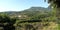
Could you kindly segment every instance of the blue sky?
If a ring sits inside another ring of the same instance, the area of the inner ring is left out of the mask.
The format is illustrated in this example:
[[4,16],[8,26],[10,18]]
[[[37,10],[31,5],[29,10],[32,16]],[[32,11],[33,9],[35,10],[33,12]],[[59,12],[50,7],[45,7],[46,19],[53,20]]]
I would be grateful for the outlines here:
[[0,12],[7,11],[21,11],[25,9],[27,9],[33,6],[40,7],[48,7],[48,3],[46,2],[43,1],[45,0],[0,0]]

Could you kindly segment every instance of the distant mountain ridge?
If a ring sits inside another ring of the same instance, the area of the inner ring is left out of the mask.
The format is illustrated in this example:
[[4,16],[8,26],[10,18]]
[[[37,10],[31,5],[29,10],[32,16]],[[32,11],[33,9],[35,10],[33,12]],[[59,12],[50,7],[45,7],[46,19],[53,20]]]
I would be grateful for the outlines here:
[[39,7],[31,7],[31,8],[24,10],[27,11],[36,11],[45,10],[43,11],[48,10],[52,10],[48,7],[49,8]]
[[29,14],[34,13],[32,14],[36,13],[47,12],[48,12],[52,9],[49,8],[39,7],[32,7],[28,9],[26,9],[23,11],[12,11],[0,12],[1,13],[6,13],[6,14],[10,15],[17,14],[15,15],[24,14]]

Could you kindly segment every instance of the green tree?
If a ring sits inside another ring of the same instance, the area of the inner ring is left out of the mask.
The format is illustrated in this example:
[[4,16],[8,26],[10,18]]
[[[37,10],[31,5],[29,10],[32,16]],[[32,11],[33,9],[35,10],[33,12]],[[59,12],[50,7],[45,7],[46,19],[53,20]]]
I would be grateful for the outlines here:
[[13,26],[15,23],[16,19],[10,18],[8,15],[4,14],[0,14],[0,27],[3,27],[4,30],[15,30],[15,27]]
[[[55,12],[54,16],[55,14],[57,18],[57,23],[59,23],[58,25],[58,27],[59,25],[58,30],[60,30],[60,24],[59,26],[60,23],[60,0],[48,0],[48,1],[48,3],[49,3],[52,8],[53,6],[53,11],[55,11],[54,14]],[[44,0],[46,1],[47,1],[47,0]]]
[[[60,20],[60,0],[48,0],[48,1],[48,3],[49,3],[52,8],[53,6],[53,11],[55,14],[53,15],[56,15],[57,19]],[[46,1],[47,1],[47,0],[44,0]]]
[[[56,14],[57,16],[60,12],[60,0],[48,0],[48,1],[48,3],[49,3],[52,8],[53,6],[54,11],[56,8]],[[44,0],[46,1],[47,1],[47,0]]]

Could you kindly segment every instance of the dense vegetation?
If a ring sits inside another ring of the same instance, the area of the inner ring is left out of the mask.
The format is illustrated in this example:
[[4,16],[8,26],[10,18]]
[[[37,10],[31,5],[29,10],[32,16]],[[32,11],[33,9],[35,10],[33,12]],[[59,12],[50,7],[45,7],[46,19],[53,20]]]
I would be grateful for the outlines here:
[[56,21],[58,24],[58,30],[60,30],[60,3],[59,5],[60,1],[60,0],[48,0],[48,4],[49,2],[52,8],[53,7],[54,12],[55,10],[55,15],[54,13],[55,17],[57,17],[57,21]]
[[0,14],[0,30],[14,30],[16,28],[12,25],[15,24],[16,20],[17,19],[11,18],[6,14]]
[[29,9],[27,9],[23,11],[19,12],[1,12],[0,15],[0,30],[49,30],[47,29],[53,30],[57,30],[57,26],[56,19],[58,19],[54,16],[54,12],[49,8],[36,7],[32,7]]

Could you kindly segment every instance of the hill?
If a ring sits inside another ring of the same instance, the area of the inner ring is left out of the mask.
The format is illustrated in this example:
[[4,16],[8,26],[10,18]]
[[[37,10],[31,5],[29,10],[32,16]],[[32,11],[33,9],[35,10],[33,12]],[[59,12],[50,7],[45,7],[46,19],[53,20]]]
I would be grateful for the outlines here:
[[[0,24],[3,24],[1,25],[3,30],[4,29],[5,30],[11,29],[11,30],[14,29],[14,30],[56,30],[57,29],[57,25],[55,21],[51,21],[53,19],[51,18],[52,16],[51,16],[51,12],[50,12],[51,11],[50,8],[43,8],[43,7],[32,7],[23,11],[16,12],[16,11],[7,11],[7,12],[0,12],[0,19],[1,19],[1,23]],[[6,16],[5,14],[7,14]],[[13,17],[12,19],[11,17]],[[9,15],[9,16],[8,15]],[[18,18],[18,19],[17,19]],[[1,27],[0,28],[1,28]]]
[[23,11],[17,11],[19,12],[15,11],[11,11],[1,12],[0,13],[8,14],[9,15],[13,15],[13,14],[17,15],[22,14],[26,14],[35,13],[35,14],[44,12],[45,13],[50,11],[51,9],[50,8],[38,7],[32,7],[28,9],[26,9]]

